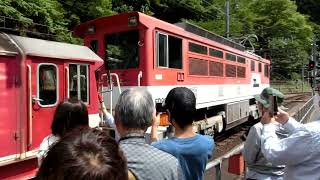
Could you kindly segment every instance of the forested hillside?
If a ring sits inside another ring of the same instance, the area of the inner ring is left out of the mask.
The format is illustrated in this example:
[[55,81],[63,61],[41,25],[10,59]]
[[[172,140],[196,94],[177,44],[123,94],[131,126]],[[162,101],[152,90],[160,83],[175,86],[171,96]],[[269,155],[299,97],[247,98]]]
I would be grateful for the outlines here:
[[[114,0],[0,0],[0,27],[7,27],[19,31],[21,35],[31,35],[28,32],[38,33],[45,38],[74,43],[81,43],[81,40],[72,37],[72,30],[77,24],[102,16],[106,16],[123,12],[134,11],[140,11],[171,23],[188,20],[219,35],[225,35],[225,0]],[[287,0],[230,0],[230,38],[237,42],[245,44],[249,50],[253,50],[260,55],[269,57],[272,62],[272,79],[278,79],[299,78],[301,73],[301,68],[307,63],[311,50],[312,38],[320,39],[320,4],[313,0],[299,0],[295,1]]]

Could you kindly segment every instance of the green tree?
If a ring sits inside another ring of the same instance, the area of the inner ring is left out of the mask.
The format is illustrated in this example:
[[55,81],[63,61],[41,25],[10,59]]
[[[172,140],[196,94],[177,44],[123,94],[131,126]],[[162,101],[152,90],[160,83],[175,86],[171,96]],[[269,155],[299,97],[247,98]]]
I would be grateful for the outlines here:
[[68,21],[64,18],[65,12],[61,6],[57,1],[45,0],[2,0],[0,3],[0,16],[10,17],[6,21],[6,26],[8,26],[19,31],[23,32],[32,31],[30,32],[40,33],[44,35],[51,33],[58,35],[52,39],[58,39],[59,36],[63,34],[68,34],[67,30],[65,27]]
[[287,74],[300,72],[303,65],[306,61],[308,57],[308,50],[311,48],[307,46],[311,43],[312,33],[312,28],[308,23],[306,17],[297,12],[297,7],[293,1],[287,0],[260,0],[258,1],[253,1],[249,3],[249,7],[256,16],[253,20],[255,33],[258,35],[259,41],[258,48],[262,50],[263,53],[268,53],[272,61],[273,73],[285,76]]
[[68,26],[67,26],[70,30],[74,28],[77,25],[84,22],[95,19],[102,16],[107,16],[115,14],[112,10],[112,5],[111,0],[89,0],[91,1],[83,0],[59,0],[59,1],[61,5],[67,12],[64,19],[68,19]]

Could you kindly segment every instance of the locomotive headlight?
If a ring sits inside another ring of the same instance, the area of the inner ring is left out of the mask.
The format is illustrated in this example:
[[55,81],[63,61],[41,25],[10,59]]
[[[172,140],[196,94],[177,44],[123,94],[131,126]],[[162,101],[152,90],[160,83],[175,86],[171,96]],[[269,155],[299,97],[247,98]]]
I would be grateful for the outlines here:
[[132,16],[128,18],[128,26],[137,26],[138,25],[138,21],[137,16]]
[[88,27],[87,30],[87,34],[92,35],[95,33],[95,26],[92,25]]

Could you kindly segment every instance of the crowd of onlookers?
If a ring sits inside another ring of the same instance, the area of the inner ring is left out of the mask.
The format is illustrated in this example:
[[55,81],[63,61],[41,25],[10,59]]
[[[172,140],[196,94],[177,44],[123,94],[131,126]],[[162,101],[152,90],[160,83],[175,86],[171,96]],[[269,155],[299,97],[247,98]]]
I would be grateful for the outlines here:
[[[114,117],[107,111],[102,100],[101,101],[102,120],[115,129],[115,138],[112,138],[108,132],[102,129],[89,129],[88,111],[85,104],[75,99],[69,99],[62,102],[57,106],[53,119],[51,127],[51,134],[45,137],[39,148],[39,170],[35,179],[112,179],[116,180],[135,179],[141,180],[148,179],[153,180],[164,179],[168,180],[183,179],[203,179],[206,164],[208,160],[212,155],[214,144],[212,137],[200,135],[193,132],[192,125],[194,116],[196,112],[196,99],[192,91],[187,88],[181,87],[171,89],[162,107],[166,109],[171,124],[175,127],[175,136],[164,140],[158,140],[157,131],[160,119],[160,115],[156,113],[155,106],[151,95],[148,91],[138,88],[128,89],[121,93],[115,108]],[[151,138],[153,142],[150,144],[146,143],[145,132],[152,125]]]
[[[156,112],[154,103],[151,94],[147,91],[140,88],[128,89],[121,93],[115,108],[114,116],[107,111],[101,99],[102,120],[115,130],[115,134],[113,138],[105,129],[89,128],[88,110],[84,103],[76,99],[69,99],[62,102],[56,108],[51,127],[51,134],[45,137],[39,148],[38,158],[39,162],[39,169],[35,179],[109,179],[120,180],[133,179],[142,180],[183,179],[192,180],[203,179],[207,161],[211,158],[214,150],[214,142],[212,137],[197,134],[193,130],[192,124],[196,113],[196,98],[192,91],[184,87],[176,87],[169,92],[162,106],[166,109],[171,124],[175,129],[174,136],[166,139],[159,140],[157,133],[160,119],[160,115]],[[247,170],[245,175],[246,179],[269,180],[289,180],[300,179],[307,180],[320,179],[320,125],[317,121],[307,124],[301,124],[292,118],[280,108],[278,114],[270,113],[271,97],[276,97],[280,105],[285,97],[281,92],[271,88],[265,88],[260,95],[255,97],[261,117],[261,121],[250,129],[244,146],[243,153],[246,164]],[[151,144],[146,142],[145,132],[151,125]]]

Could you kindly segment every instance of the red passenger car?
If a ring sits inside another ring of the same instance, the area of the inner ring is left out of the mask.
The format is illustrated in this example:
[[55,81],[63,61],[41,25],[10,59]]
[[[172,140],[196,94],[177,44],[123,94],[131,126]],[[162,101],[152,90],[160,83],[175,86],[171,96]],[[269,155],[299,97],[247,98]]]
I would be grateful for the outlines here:
[[[248,119],[249,115],[257,117],[257,110],[253,95],[261,93],[262,89],[269,86],[269,69],[270,61],[245,50],[243,46],[189,23],[171,24],[138,12],[133,12],[106,17],[102,17],[77,26],[75,32],[77,36],[84,38],[84,44],[94,50],[100,57],[104,58],[106,68],[111,70],[112,77],[119,77],[119,82],[114,85],[124,89],[138,86],[149,90],[153,96],[155,102],[162,102],[171,89],[178,86],[184,86],[189,88],[195,93],[197,100],[198,120],[206,119],[206,123],[197,123],[195,129],[206,134],[233,126]],[[110,108],[114,106],[119,95],[119,90],[114,87],[110,94],[106,93],[104,97]],[[104,83],[103,90],[110,88],[110,84]]]
[[0,125],[0,179],[8,178],[11,179],[25,179],[34,175],[37,165],[36,155],[39,145],[45,136],[51,133],[50,127],[54,112],[58,103],[66,98],[72,97],[76,97],[85,102],[88,106],[90,126],[97,126],[100,120],[98,113],[98,100],[97,87],[95,75],[95,70],[103,64],[103,61],[87,47],[43,40],[4,34],[0,33],[0,109],[1,120]]

